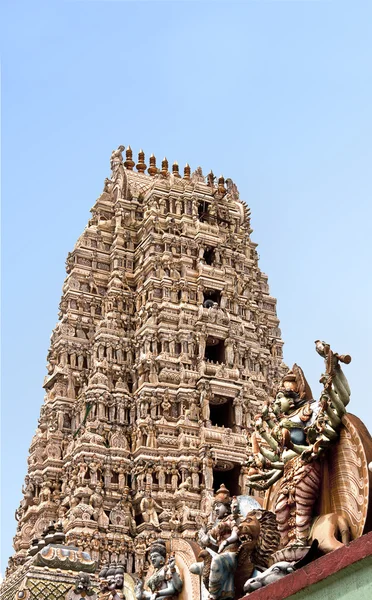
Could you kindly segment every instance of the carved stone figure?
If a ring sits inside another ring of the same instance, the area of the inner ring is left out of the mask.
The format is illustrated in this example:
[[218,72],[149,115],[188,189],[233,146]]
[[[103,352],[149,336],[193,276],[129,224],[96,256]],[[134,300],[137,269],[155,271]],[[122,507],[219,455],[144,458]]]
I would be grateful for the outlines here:
[[105,527],[109,524],[109,519],[105,513],[103,508],[104,504],[104,500],[103,496],[101,492],[101,486],[97,486],[93,494],[91,495],[90,502],[94,509],[93,517],[97,522],[100,527]]
[[25,480],[25,486],[22,487],[22,493],[24,494],[24,498],[22,503],[22,507],[24,510],[26,509],[34,503],[34,497],[35,487],[29,476],[30,475],[26,475]]
[[99,574],[100,584],[100,592],[98,596],[98,600],[124,600],[125,596],[124,589],[124,566],[113,561],[111,564],[105,565]]
[[176,463],[172,463],[171,474],[171,487],[173,491],[177,490],[178,486],[179,476],[179,471],[177,467]]
[[161,506],[155,501],[150,492],[145,492],[145,496],[141,499],[140,508],[144,522],[156,526],[154,527],[159,527],[159,521],[157,513],[163,510]]
[[197,562],[190,567],[191,572],[201,576],[211,598],[239,598],[243,596],[243,585],[255,570],[264,571],[268,566],[272,556],[278,548],[280,536],[277,527],[275,516],[272,512],[262,509],[259,504],[252,496],[242,496],[230,498],[228,490],[222,484],[215,497],[214,512],[217,517],[211,528],[207,530],[204,525],[199,532],[199,542],[203,548],[200,553]]
[[234,399],[233,404],[234,409],[235,425],[240,428],[243,424],[243,403],[244,405],[243,389],[241,389],[237,397]]
[[87,598],[90,600],[96,600],[97,596],[92,588],[89,574],[81,572],[77,576],[74,588],[67,593],[64,600],[81,600],[81,598]]
[[160,597],[177,598],[183,587],[183,583],[176,565],[174,556],[170,555],[167,560],[166,543],[160,539],[151,544],[149,551],[149,559],[155,571],[146,582],[146,586],[150,591],[144,590],[144,583],[140,580],[137,584],[135,593],[137,600],[152,600]]
[[256,577],[251,578],[245,583],[244,587],[244,591],[248,594],[260,588],[275,582],[284,577],[288,574],[294,571],[293,564],[295,563],[286,561],[282,561],[276,563],[267,569],[263,573],[259,573]]
[[[199,562],[190,567],[191,572],[202,575],[204,583],[210,595],[214,600],[225,599],[235,599],[235,574],[239,564],[238,554],[249,560],[247,553],[253,549],[259,536],[260,530],[259,522],[255,516],[249,517],[250,522],[240,522],[236,515],[231,513],[231,497],[225,486],[221,485],[215,496],[214,503],[214,512],[217,518],[209,533],[199,532],[199,540],[205,546],[210,546],[210,549],[202,551],[199,556]],[[245,543],[245,538],[250,541]]]
[[123,158],[122,153],[125,149],[125,147],[121,145],[116,149],[118,150],[113,150],[111,155],[110,162],[111,170],[115,172],[117,169],[118,165],[123,163]]
[[203,421],[208,423],[210,419],[210,407],[209,403],[211,394],[209,382],[205,382],[203,385],[200,397],[201,409],[201,410]]
[[206,450],[203,459],[203,472],[205,488],[208,490],[213,490],[213,471],[214,461],[210,450]]

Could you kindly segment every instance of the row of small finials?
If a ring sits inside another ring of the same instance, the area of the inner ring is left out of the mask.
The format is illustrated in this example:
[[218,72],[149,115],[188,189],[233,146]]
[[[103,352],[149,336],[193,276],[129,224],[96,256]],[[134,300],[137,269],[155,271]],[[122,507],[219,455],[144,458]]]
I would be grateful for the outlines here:
[[[129,145],[126,150],[126,160],[124,161],[124,165],[127,169],[132,171],[135,166],[138,172],[144,174],[148,165],[145,164],[145,153],[141,149],[138,154],[138,163],[135,165],[133,158],[133,151]],[[147,171],[151,177],[160,174],[167,177],[169,171],[168,169],[169,165],[168,161],[165,157],[162,161],[160,171],[156,166],[156,158],[153,153],[149,159],[149,167]],[[184,174],[183,179],[187,180],[191,180],[191,169],[188,163],[184,166]],[[174,162],[172,166],[172,173],[174,177],[181,178],[179,171],[179,166],[177,162]],[[213,187],[216,178],[212,171],[207,176],[207,183]],[[222,187],[225,191],[225,178],[221,175],[218,179],[218,188]],[[200,172],[200,176],[203,177],[200,166],[198,170]]]

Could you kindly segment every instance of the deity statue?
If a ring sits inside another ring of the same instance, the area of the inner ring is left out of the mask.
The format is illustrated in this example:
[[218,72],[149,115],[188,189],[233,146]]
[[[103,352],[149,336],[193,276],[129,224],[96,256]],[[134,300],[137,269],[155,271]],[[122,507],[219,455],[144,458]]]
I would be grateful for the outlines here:
[[106,527],[109,523],[109,519],[106,514],[103,508],[104,504],[104,499],[102,493],[102,489],[101,485],[97,485],[94,492],[90,498],[90,505],[93,507],[94,511],[92,515],[94,520],[96,520],[100,527]]
[[35,486],[34,485],[29,475],[26,475],[25,480],[25,484],[22,488],[22,493],[24,494],[24,498],[22,502],[21,503],[22,508],[26,510],[28,507],[33,505],[34,501]]
[[122,153],[126,147],[120,145],[117,150],[113,150],[110,159],[110,166],[112,171],[112,175],[111,180],[112,184],[109,189],[112,193],[118,192],[118,197],[125,197],[125,195],[127,184],[127,179],[124,171],[123,164],[123,158]]
[[148,553],[150,561],[154,569],[154,571],[145,584],[151,591],[144,590],[144,582],[140,580],[137,583],[135,593],[137,600],[155,600],[155,598],[176,598],[182,590],[183,582],[181,578],[177,567],[175,563],[175,558],[172,554],[167,561],[166,543],[160,539],[151,544]]
[[281,546],[285,549],[292,549],[292,553],[288,555],[298,559],[305,555],[303,549],[308,546],[314,506],[321,490],[321,464],[318,458],[338,440],[339,433],[350,395],[350,389],[340,366],[340,362],[348,364],[351,359],[348,355],[342,356],[332,352],[328,344],[317,341],[316,351],[325,359],[326,371],[321,380],[324,386],[319,402],[313,400],[310,388],[300,367],[296,365],[283,377],[275,398],[271,403],[267,403],[256,419],[255,430],[252,439],[253,454],[250,460],[251,466],[248,484],[251,488],[262,490],[270,488],[276,481],[278,486],[274,509],[281,537]]
[[156,477],[157,475],[158,485],[160,490],[164,490],[165,489],[166,481],[166,471],[164,463],[164,457],[160,457],[160,461],[158,465],[155,467]]
[[207,490],[213,490],[213,467],[215,463],[210,449],[205,449],[203,459],[202,461],[203,467],[204,485]]
[[243,406],[244,402],[243,389],[242,387],[239,393],[236,398],[234,398],[233,402],[235,421],[235,425],[240,428],[243,424]]
[[175,462],[172,462],[171,468],[169,472],[170,472],[171,476],[171,487],[172,491],[176,491],[178,487],[179,475],[179,471]]
[[245,581],[252,576],[254,569],[266,569],[271,553],[277,549],[279,540],[274,514],[269,511],[262,510],[260,506],[253,498],[246,496],[231,499],[228,489],[222,484],[215,495],[213,509],[217,519],[207,532],[205,525],[199,532],[199,543],[203,548],[198,557],[198,562],[191,565],[190,572],[202,576],[203,582],[209,593],[210,600],[231,600],[243,596],[243,586]]
[[124,145],[120,145],[116,150],[113,150],[110,159],[110,166],[112,171],[115,173],[119,165],[123,163],[123,158],[122,153],[125,149]]
[[201,390],[200,399],[201,410],[202,414],[202,418],[204,422],[209,423],[210,417],[210,399],[212,394],[209,381],[205,381],[202,386]]

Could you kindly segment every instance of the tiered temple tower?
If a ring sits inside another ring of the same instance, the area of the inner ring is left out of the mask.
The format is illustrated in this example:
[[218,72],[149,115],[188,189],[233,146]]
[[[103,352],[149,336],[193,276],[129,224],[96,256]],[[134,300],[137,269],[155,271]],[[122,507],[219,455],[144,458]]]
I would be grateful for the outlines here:
[[141,150],[135,172],[131,148],[120,147],[111,154],[111,175],[92,210],[92,218],[67,259],[67,276],[60,305],[59,321],[53,332],[48,357],[48,373],[44,385],[46,394],[36,432],[32,440],[22,501],[16,513],[18,525],[9,572],[23,563],[34,538],[39,538],[50,521],[61,520],[68,542],[88,551],[98,563],[120,560],[128,573],[140,573],[144,567],[146,548],[153,537],[193,539],[212,500],[213,492],[223,481],[233,494],[246,493],[248,441],[253,415],[283,373],[281,336],[276,310],[276,300],[270,295],[266,276],[258,269],[256,245],[250,238],[250,211],[240,199],[234,182],[210,174],[205,178],[200,167],[192,174],[187,164],[182,178],[175,162],[170,173],[166,158],[158,169],[153,155],[148,170]]

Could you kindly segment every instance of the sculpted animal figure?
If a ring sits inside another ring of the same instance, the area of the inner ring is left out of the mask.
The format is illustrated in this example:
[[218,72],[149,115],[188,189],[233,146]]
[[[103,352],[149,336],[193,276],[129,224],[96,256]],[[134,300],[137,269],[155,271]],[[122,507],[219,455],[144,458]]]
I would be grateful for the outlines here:
[[[296,562],[282,561],[277,562],[257,575],[247,580],[243,587],[243,592],[247,594],[275,582],[289,574],[301,568],[310,562],[315,558],[318,548],[318,542],[314,540],[307,554],[300,560]],[[271,596],[268,592],[268,598]]]
[[236,527],[237,546],[235,552],[231,552],[231,546],[228,545],[218,553],[210,548],[203,548],[198,557],[198,562],[191,566],[190,571],[201,576],[205,587],[209,591],[210,597],[215,600],[230,598],[240,599],[244,594],[243,588],[245,583],[252,575],[255,569],[266,570],[270,556],[278,549],[280,537],[276,524],[275,515],[269,511],[258,509],[249,512],[244,518],[235,511],[231,516],[234,520]]
[[349,544],[351,538],[349,524],[345,517],[342,516],[335,513],[329,513],[315,518],[312,527],[310,534],[310,541],[317,540],[321,551],[327,553]]
[[284,577],[288,574],[294,571],[293,563],[285,561],[281,561],[273,565],[262,573],[260,573],[255,577],[248,579],[244,586],[244,593],[250,593],[260,588],[275,582]]

